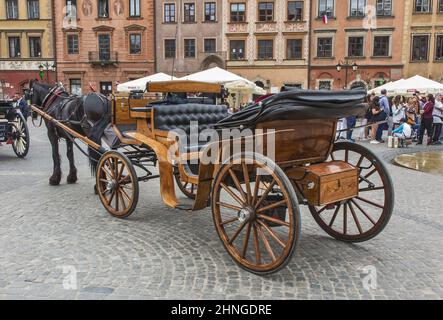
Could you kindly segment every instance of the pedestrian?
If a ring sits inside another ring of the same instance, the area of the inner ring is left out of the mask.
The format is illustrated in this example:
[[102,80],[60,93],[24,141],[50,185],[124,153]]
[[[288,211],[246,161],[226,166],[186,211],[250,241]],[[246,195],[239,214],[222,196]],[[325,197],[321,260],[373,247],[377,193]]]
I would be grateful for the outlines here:
[[433,135],[432,144],[435,145],[439,145],[443,143],[439,140],[439,139],[442,132],[443,120],[443,101],[442,103],[443,95],[441,94],[437,94],[433,112]]
[[425,131],[426,131],[428,138],[427,144],[429,145],[432,140],[432,136],[433,112],[435,101],[435,97],[431,94],[430,93],[427,97],[427,102],[424,104],[422,118],[420,126],[418,141],[417,145],[422,145],[423,143],[424,135]]
[[410,139],[412,135],[412,129],[410,125],[406,122],[404,118],[400,120],[400,124],[399,127],[394,130],[393,131],[393,136],[402,139]]
[[25,119],[27,120],[28,116],[29,117],[31,110],[27,102],[23,97],[18,94],[20,93],[16,93],[13,100],[16,101],[17,105],[18,105],[21,112]]
[[364,141],[368,140],[368,133],[369,127],[366,127],[367,124],[370,123],[371,119],[371,111],[370,104],[372,100],[372,95],[367,95],[365,101],[366,108],[367,108],[361,124],[363,127],[360,131],[359,135],[359,139],[360,141]]
[[371,123],[373,124],[371,130],[371,134],[372,140],[369,142],[372,144],[378,144],[382,142],[376,139],[377,135],[379,131],[377,122],[383,121],[386,120],[387,115],[380,105],[380,97],[376,97],[372,100],[371,105],[371,114],[372,112]]
[[398,95],[394,98],[392,107],[393,121],[393,129],[395,129],[399,126],[402,119],[405,119],[406,114],[405,113],[405,106],[403,102],[403,97],[399,95]]
[[[383,133],[383,131],[390,128],[390,126],[392,131],[392,127],[393,126],[387,125],[392,123],[392,115],[390,106],[389,101],[387,95],[387,90],[383,89],[381,92],[382,95],[379,100],[379,105],[381,111],[383,111],[379,113],[378,122],[387,120],[387,123],[380,124],[377,129],[375,139],[377,141],[380,143],[384,143],[384,140],[382,139]],[[382,116],[384,116],[384,119],[382,119]]]

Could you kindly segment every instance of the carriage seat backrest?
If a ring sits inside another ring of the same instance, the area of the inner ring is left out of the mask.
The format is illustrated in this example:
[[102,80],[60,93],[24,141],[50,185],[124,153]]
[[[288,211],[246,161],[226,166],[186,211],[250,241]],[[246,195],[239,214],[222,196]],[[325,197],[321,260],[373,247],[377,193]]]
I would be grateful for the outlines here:
[[204,130],[213,128],[214,124],[227,117],[228,113],[227,109],[225,105],[217,105],[195,104],[189,103],[187,104],[161,105],[154,105],[154,123],[155,129],[163,131],[168,131],[183,130],[188,135],[190,135],[191,127],[190,128],[191,122],[198,122],[198,131],[199,133]]

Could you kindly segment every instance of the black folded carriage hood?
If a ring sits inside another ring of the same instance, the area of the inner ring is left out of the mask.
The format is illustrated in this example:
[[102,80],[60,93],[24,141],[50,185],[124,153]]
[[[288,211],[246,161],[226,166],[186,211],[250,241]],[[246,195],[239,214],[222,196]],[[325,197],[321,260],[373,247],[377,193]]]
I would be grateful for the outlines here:
[[279,93],[228,117],[217,123],[216,128],[222,128],[243,126],[248,127],[253,126],[260,122],[286,120],[294,120],[343,118],[351,116],[364,116],[367,106],[363,103],[367,93],[365,89],[354,89],[356,90],[337,91],[293,90]]

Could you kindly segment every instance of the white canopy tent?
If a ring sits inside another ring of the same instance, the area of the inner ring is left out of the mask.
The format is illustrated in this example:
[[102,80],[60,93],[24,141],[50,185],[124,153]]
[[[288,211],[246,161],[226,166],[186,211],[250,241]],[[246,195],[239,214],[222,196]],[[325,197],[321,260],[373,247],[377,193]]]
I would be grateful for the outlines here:
[[431,93],[436,93],[443,92],[443,84],[426,78],[418,75],[417,75],[407,79],[404,79],[389,83],[375,89],[374,91],[376,94],[380,94],[383,88],[387,90],[389,95],[411,95],[417,91],[424,94]]
[[144,91],[146,87],[146,84],[150,82],[159,82],[164,81],[177,80],[177,78],[166,74],[164,73],[158,73],[146,77],[120,84],[117,87],[117,91],[121,92],[140,91]]

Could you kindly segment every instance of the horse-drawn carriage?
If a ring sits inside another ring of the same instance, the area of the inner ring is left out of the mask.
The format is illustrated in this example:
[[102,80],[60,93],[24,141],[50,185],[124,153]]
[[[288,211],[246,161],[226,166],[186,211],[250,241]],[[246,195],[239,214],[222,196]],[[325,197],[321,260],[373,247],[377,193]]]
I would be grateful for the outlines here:
[[30,139],[29,132],[26,120],[22,114],[19,109],[13,101],[0,100],[0,143],[6,143],[11,145],[15,154],[20,158],[25,158],[29,150],[30,143]]
[[[359,242],[369,240],[381,232],[387,224],[393,211],[394,200],[393,185],[383,162],[369,150],[356,144],[336,141],[337,119],[363,113],[365,91],[325,92],[296,90],[275,95],[236,114],[228,115],[226,106],[183,96],[147,104],[140,100],[127,103],[113,99],[111,124],[104,136],[111,148],[107,149],[70,129],[65,122],[57,121],[37,108],[33,108],[49,121],[66,130],[71,135],[82,140],[100,154],[96,169],[96,190],[103,205],[110,214],[119,218],[127,218],[136,208],[139,195],[139,182],[159,178],[161,199],[169,207],[185,210],[198,210],[211,207],[215,228],[225,248],[234,261],[248,271],[259,274],[267,274],[279,270],[286,265],[295,250],[300,235],[301,217],[300,204],[306,205],[320,227],[330,235],[342,241]],[[159,93],[196,93],[219,94],[222,89],[219,85],[186,81],[148,83],[147,91]],[[193,200],[191,205],[181,204],[175,193],[174,180],[185,194]],[[159,175],[154,175],[148,169],[148,165],[158,165]]]

